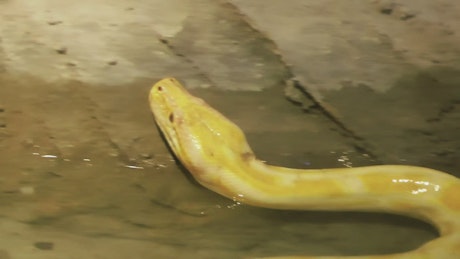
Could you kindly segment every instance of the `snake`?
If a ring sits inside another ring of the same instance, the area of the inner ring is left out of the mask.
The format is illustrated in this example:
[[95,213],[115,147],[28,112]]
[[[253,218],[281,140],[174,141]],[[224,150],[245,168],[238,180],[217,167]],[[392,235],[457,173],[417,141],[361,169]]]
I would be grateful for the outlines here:
[[167,144],[174,155],[199,184],[210,190],[242,204],[266,208],[285,210],[382,212],[403,215],[427,222],[437,229],[439,236],[410,251],[388,254],[349,256],[285,256],[268,258],[330,258],[383,259],[460,258],[460,179],[448,173],[424,167],[407,165],[376,165],[356,167],[309,169],[298,169],[271,165],[257,158],[248,143],[244,133],[237,125],[199,98],[194,96],[175,78],[167,77],[154,84],[149,93],[149,103],[155,121]]

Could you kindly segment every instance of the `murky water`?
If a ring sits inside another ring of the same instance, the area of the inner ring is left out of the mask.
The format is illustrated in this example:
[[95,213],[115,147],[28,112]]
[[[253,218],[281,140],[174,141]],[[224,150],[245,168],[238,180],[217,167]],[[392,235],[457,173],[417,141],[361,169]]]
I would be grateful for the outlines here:
[[[308,254],[313,255],[344,255],[392,253],[411,249],[437,236],[435,230],[426,224],[404,217],[382,214],[345,212],[341,213],[282,211],[257,208],[237,204],[199,186],[177,163],[168,151],[155,126],[147,104],[147,93],[151,82],[141,82],[116,88],[101,86],[82,85],[76,82],[63,84],[46,84],[31,78],[18,80],[5,79],[0,89],[1,121],[4,125],[0,130],[0,218],[0,258],[186,258],[236,258],[247,256]],[[344,139],[327,119],[316,113],[304,114],[281,97],[281,89],[272,89],[262,92],[242,93],[211,90],[195,90],[196,94],[204,98],[239,124],[247,133],[249,141],[260,158],[272,164],[306,168],[356,166],[377,163],[365,154],[357,152],[349,141]]]

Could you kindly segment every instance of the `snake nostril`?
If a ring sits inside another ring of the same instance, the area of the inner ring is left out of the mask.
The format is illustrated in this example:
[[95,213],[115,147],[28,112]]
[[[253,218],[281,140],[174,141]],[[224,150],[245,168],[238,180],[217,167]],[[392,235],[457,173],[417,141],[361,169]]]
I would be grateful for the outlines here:
[[174,121],[174,114],[172,113],[170,113],[169,117],[168,117],[170,122],[173,123]]

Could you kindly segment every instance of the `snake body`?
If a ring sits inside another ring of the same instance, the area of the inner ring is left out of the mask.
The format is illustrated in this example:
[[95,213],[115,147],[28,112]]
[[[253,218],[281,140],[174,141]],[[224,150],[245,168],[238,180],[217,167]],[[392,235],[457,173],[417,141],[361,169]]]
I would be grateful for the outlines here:
[[[157,124],[175,155],[199,183],[209,189],[233,200],[250,205],[269,208],[297,210],[360,211],[378,211],[405,215],[426,221],[432,224],[438,229],[440,236],[416,249],[403,253],[382,255],[354,256],[345,258],[373,259],[382,258],[388,259],[399,258],[407,259],[434,258],[460,258],[460,179],[443,172],[423,167],[400,165],[383,165],[349,168],[315,169],[294,169],[269,165],[257,159],[249,146],[241,129],[202,100],[193,96],[174,78],[165,78],[154,84],[149,95],[149,102]],[[295,258],[344,258],[346,257],[291,257]]]

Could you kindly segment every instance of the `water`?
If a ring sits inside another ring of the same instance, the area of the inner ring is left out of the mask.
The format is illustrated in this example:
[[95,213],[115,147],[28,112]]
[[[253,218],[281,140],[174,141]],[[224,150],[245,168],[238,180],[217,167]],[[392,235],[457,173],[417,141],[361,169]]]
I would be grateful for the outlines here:
[[[186,258],[235,258],[250,256],[302,254],[309,255],[344,255],[389,253],[410,250],[435,237],[436,231],[426,224],[405,217],[381,214],[344,212],[339,213],[282,211],[258,208],[237,204],[199,186],[176,162],[169,152],[155,127],[146,101],[151,82],[141,81],[121,87],[112,87],[83,85],[77,82],[56,85],[29,78],[18,80],[6,80],[0,90],[1,119],[6,124],[0,131],[0,216],[2,220],[0,224],[0,258]],[[260,158],[272,164],[294,167],[309,168],[358,166],[377,163],[364,153],[357,152],[350,141],[339,134],[332,123],[318,113],[304,113],[281,98],[281,89],[273,89],[263,92],[247,93],[195,90],[200,95],[239,124],[247,133],[249,141]]]

